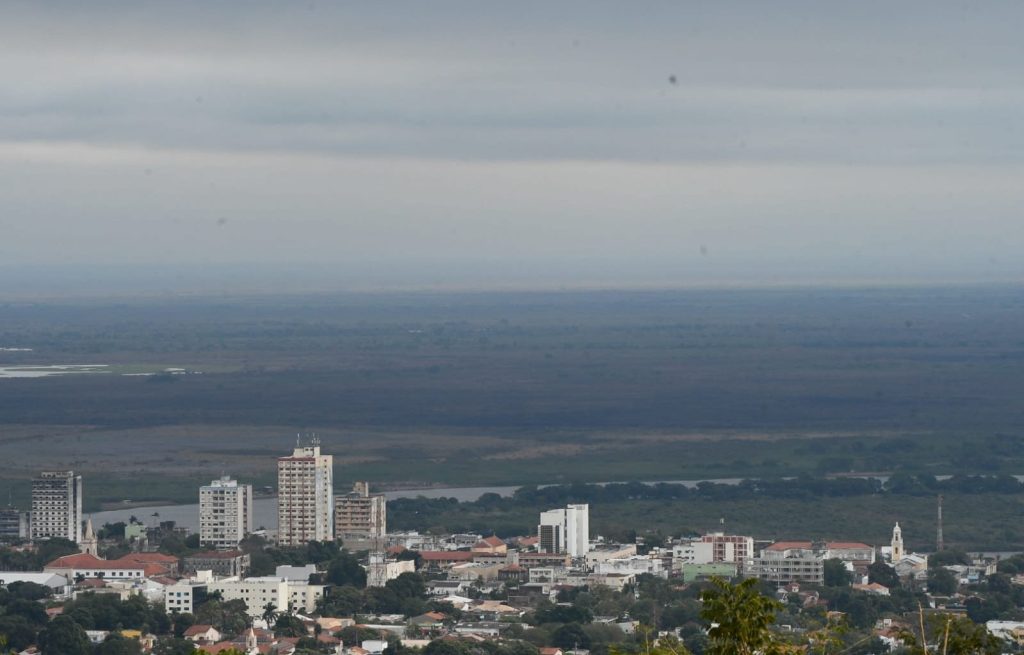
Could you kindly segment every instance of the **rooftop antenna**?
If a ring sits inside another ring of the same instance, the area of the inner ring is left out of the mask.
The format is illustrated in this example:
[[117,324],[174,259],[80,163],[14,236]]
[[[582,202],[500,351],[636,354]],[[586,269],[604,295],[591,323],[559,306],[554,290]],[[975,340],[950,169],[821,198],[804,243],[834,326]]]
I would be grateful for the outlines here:
[[943,524],[943,514],[942,510],[943,502],[943,497],[940,493],[938,497],[937,514],[937,534],[936,536],[937,540],[936,545],[939,552],[944,551]]

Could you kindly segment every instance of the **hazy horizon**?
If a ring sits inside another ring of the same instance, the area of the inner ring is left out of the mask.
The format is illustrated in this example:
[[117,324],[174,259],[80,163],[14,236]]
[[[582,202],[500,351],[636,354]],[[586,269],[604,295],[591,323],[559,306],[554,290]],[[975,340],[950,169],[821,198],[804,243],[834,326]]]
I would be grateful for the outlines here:
[[1024,280],[1023,184],[1024,46],[1018,35],[1024,4],[931,2],[831,4],[734,2],[720,3],[524,3],[490,6],[461,2],[372,5],[232,3],[11,3],[0,30],[0,237],[0,293],[144,292],[373,289],[624,288],[799,284],[1015,283]]

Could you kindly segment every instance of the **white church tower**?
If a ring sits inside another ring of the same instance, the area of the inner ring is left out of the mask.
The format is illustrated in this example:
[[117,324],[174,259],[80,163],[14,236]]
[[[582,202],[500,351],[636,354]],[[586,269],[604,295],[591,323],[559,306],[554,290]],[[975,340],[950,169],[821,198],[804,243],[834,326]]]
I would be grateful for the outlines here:
[[901,529],[897,521],[893,530],[891,545],[891,562],[894,564],[904,558],[906,554],[904,548]]
[[79,544],[80,552],[84,554],[88,554],[98,558],[98,539],[95,535],[91,518],[87,519],[85,533]]

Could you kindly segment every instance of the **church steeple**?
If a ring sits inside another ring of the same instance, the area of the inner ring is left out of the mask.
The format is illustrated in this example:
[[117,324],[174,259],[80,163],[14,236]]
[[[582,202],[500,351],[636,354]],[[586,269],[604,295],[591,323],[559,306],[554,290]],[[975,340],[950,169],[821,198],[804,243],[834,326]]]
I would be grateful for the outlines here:
[[254,629],[250,626],[245,633],[245,645],[247,654],[257,655],[259,652],[257,636]]
[[897,521],[893,530],[891,545],[891,561],[895,563],[903,559],[905,555],[904,546],[902,536],[902,531]]
[[91,517],[87,519],[85,531],[79,545],[81,553],[92,555],[98,558],[98,540],[95,535],[92,522]]

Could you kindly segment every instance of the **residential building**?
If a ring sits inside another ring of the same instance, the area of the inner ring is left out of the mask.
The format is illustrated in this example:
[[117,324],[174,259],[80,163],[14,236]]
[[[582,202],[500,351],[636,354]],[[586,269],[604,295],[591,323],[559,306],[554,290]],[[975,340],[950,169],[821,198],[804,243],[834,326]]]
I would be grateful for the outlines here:
[[0,509],[0,540],[5,541],[10,541],[29,538],[30,534],[29,513],[20,510],[12,506]]
[[599,543],[587,553],[586,558],[587,565],[592,567],[600,562],[612,559],[618,559],[633,556],[637,554],[637,546],[635,543],[625,544],[606,543]]
[[192,575],[199,571],[211,571],[216,577],[243,577],[247,575],[250,567],[250,555],[240,550],[234,550],[209,551],[197,553],[184,558],[184,573]]
[[748,536],[732,535],[727,535],[721,532],[713,532],[702,536],[700,540],[701,544],[711,544],[711,558],[709,562],[694,562],[697,563],[741,563],[755,554],[753,538]]
[[749,559],[745,567],[745,574],[778,584],[786,584],[794,582],[805,582],[815,584],[824,584],[824,553],[813,548],[812,542],[779,542],[762,550],[760,556]]
[[255,618],[261,617],[267,605],[273,605],[277,611],[298,612],[306,613],[315,611],[317,600],[323,596],[324,586],[288,580],[274,576],[242,578],[231,578],[211,581],[206,587],[210,593],[219,592],[223,601],[242,600],[246,603],[248,616]]
[[825,559],[838,559],[857,567],[866,567],[875,562],[876,556],[876,552],[874,547],[860,542],[827,542],[825,545]]
[[674,567],[691,564],[734,563],[740,564],[755,555],[753,537],[734,535],[726,535],[720,532],[705,534],[701,538],[674,544],[672,551]]
[[386,533],[386,498],[381,494],[369,494],[369,482],[355,482],[352,492],[334,497],[334,518],[335,534],[342,539],[347,535],[364,538],[377,539],[383,538]]
[[538,550],[543,553],[565,553],[573,557],[584,557],[590,550],[589,531],[589,506],[585,504],[571,504],[564,509],[550,510],[541,513],[538,534],[539,539]]
[[679,575],[684,583],[690,583],[699,580],[704,580],[713,577],[719,577],[725,579],[730,579],[738,576],[738,565],[734,563],[684,563],[680,566],[675,568],[675,572]]
[[31,536],[32,540],[55,538],[63,538],[78,543],[82,537],[82,481],[81,476],[70,471],[45,471],[32,480]]
[[312,564],[302,565],[303,566],[287,565],[277,565],[274,576],[290,581],[297,582],[308,582],[311,576],[317,573],[316,565]]
[[231,550],[236,549],[239,543],[253,528],[252,485],[240,484],[226,475],[200,488],[199,497],[199,525],[200,541],[204,546],[218,549]]
[[292,456],[278,458],[278,541],[280,545],[289,546],[303,545],[311,541],[329,541],[333,539],[333,458],[329,455],[322,455],[318,439],[314,438],[311,445],[295,447]]
[[762,550],[760,556],[747,560],[746,573],[776,583],[802,582],[819,583],[823,582],[824,562],[830,559],[838,559],[854,569],[863,569],[875,561],[875,551],[873,547],[859,542],[831,542],[787,541],[776,543]]
[[630,557],[605,560],[597,563],[594,567],[593,572],[600,575],[619,574],[635,575],[648,574],[662,578],[668,578],[668,571],[664,569],[663,560],[659,558],[640,555],[635,555]]
[[193,578],[179,581],[165,589],[164,599],[165,611],[169,613],[192,613],[209,598],[209,586],[213,581],[213,575],[206,571]]

